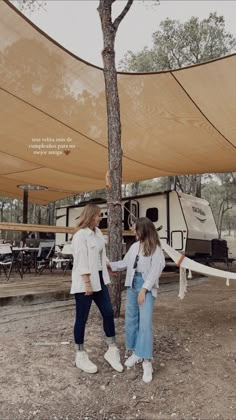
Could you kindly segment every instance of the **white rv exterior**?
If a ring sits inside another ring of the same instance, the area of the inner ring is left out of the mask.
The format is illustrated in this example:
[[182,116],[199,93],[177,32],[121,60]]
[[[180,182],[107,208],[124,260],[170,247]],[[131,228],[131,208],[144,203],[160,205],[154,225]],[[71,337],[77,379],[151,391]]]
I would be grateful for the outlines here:
[[[137,217],[149,217],[159,231],[159,235],[161,239],[166,241],[172,247],[186,255],[195,257],[207,256],[211,257],[212,249],[212,245],[211,241],[218,238],[218,233],[211,209],[209,204],[206,200],[173,191],[162,193],[156,193],[128,198],[123,198],[123,229],[128,230]],[[75,206],[64,207],[57,209],[57,226],[76,226],[80,214],[87,203],[85,202]],[[93,202],[101,207],[103,217],[100,227],[107,228],[107,206],[105,200],[93,200]],[[56,234],[56,243],[60,244],[64,243],[70,239],[70,235],[69,234]]]

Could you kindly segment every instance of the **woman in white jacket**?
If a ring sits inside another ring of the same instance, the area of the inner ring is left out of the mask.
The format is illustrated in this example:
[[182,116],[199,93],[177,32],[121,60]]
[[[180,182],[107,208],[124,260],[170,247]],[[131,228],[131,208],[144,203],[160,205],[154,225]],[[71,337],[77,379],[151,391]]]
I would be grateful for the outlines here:
[[131,367],[143,360],[143,381],[147,383],[152,380],[152,365],[151,361],[153,356],[152,318],[154,301],[157,296],[157,289],[159,285],[159,277],[165,265],[165,259],[162,251],[158,234],[153,223],[147,218],[144,217],[137,220],[135,227],[137,242],[132,245],[122,261],[114,262],[110,263],[111,269],[117,271],[127,269],[125,285],[128,287],[127,292],[125,319],[126,349],[132,351],[132,355],[126,360],[125,365]]
[[100,311],[103,318],[103,326],[107,343],[109,347],[104,356],[105,360],[118,372],[123,372],[123,367],[120,362],[120,356],[119,351],[115,343],[115,329],[113,311],[107,286],[110,280],[107,268],[107,262],[104,236],[97,226],[101,220],[101,208],[93,204],[88,204],[82,211],[77,228],[72,241],[73,260],[72,281],[71,293],[75,295],[76,307],[76,315],[74,329],[74,335],[76,351],[76,366],[87,373],[97,373],[97,367],[89,358],[87,353],[84,348],[84,343],[85,327],[93,299]]

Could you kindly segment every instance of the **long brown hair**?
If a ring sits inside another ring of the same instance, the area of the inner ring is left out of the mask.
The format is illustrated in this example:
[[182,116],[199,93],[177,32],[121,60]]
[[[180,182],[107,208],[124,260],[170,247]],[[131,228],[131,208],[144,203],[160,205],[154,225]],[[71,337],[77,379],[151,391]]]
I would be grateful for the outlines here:
[[97,205],[90,203],[89,202],[84,208],[79,218],[79,221],[75,229],[75,233],[79,230],[85,228],[90,227],[93,220],[99,213],[100,215],[101,209]]
[[161,246],[159,237],[155,227],[153,223],[149,219],[145,217],[138,218],[135,224],[136,235],[138,240],[142,243],[143,249],[143,254],[144,256],[148,256],[152,255],[155,251],[157,246]]

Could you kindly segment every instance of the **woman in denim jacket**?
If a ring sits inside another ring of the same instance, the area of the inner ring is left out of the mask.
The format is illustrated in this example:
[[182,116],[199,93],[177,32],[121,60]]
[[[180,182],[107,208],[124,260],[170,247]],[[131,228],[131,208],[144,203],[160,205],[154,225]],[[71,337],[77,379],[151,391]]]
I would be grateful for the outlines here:
[[126,277],[125,286],[127,286],[127,293],[125,319],[126,343],[126,350],[132,350],[132,355],[126,360],[125,365],[129,368],[135,365],[135,363],[143,361],[143,381],[147,383],[152,380],[152,367],[153,347],[152,318],[154,301],[157,296],[157,289],[159,286],[159,277],[165,265],[165,259],[161,247],[159,237],[154,225],[148,218],[143,217],[138,219],[135,225],[135,230],[137,242],[132,245],[122,261],[115,262],[111,262],[110,266],[113,271],[127,270]]

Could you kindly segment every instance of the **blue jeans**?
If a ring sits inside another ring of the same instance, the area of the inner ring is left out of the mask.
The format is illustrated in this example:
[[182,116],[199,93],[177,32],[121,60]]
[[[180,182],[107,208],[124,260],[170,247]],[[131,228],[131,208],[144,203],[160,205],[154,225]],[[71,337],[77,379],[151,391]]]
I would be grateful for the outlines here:
[[134,350],[135,354],[141,358],[148,359],[152,358],[153,354],[153,345],[152,322],[153,307],[155,298],[153,297],[151,292],[146,293],[144,305],[138,306],[138,295],[144,282],[141,273],[135,273],[133,280],[132,286],[127,289],[126,309],[125,318],[126,350]]
[[84,343],[85,328],[89,313],[93,299],[99,309],[103,318],[103,326],[106,338],[107,343],[111,343],[115,342],[115,330],[113,310],[111,303],[109,292],[107,286],[103,283],[102,272],[99,272],[100,279],[101,285],[101,291],[95,292],[94,291],[92,295],[86,296],[85,293],[75,293],[76,309],[76,316],[74,328],[74,338],[76,344],[81,345]]

